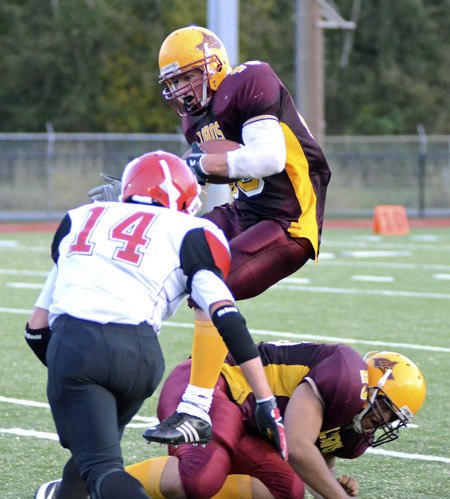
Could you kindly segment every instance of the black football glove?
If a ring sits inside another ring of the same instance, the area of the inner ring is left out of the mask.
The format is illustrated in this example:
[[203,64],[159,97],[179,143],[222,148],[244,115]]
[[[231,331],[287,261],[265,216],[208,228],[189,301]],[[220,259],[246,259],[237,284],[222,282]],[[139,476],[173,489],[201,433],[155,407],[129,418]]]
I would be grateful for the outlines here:
[[200,185],[205,185],[208,178],[208,174],[204,170],[201,165],[201,159],[205,154],[201,149],[198,143],[194,142],[191,148],[191,153],[186,157],[185,161],[188,166],[194,174],[196,176],[197,180]]
[[276,403],[275,397],[271,397],[270,399],[256,402],[255,418],[259,432],[274,445],[284,460],[288,460],[288,450],[283,421]]
[[121,193],[121,180],[106,173],[102,172],[100,175],[102,179],[109,183],[103,185],[97,186],[89,190],[87,194],[91,199],[93,201],[118,201],[119,197]]

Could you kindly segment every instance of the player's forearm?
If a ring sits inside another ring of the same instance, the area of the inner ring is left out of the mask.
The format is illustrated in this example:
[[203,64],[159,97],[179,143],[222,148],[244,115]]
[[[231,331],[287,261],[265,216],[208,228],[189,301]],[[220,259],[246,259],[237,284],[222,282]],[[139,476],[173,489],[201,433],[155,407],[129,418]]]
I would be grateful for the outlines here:
[[246,378],[252,388],[256,400],[260,400],[267,399],[273,396],[272,392],[267,380],[260,357],[257,357],[240,364],[240,367]]
[[316,497],[322,497],[325,499],[336,499],[349,497],[338,482],[326,463],[319,451],[313,444],[296,452],[295,449],[290,451],[289,461],[292,467],[307,485],[310,488],[317,494]]
[[215,176],[228,177],[228,172],[227,153],[218,153],[216,154],[207,154],[203,156],[201,164],[203,169],[207,174],[211,176]]

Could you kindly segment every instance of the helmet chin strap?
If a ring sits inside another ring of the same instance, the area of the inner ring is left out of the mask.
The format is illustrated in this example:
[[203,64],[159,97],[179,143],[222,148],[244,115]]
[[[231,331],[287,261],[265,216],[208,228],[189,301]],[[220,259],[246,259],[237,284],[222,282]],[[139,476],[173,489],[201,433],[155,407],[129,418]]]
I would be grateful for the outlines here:
[[189,114],[195,114],[203,110],[208,106],[211,96],[209,85],[209,80],[205,72],[203,72],[202,83],[201,96],[199,99],[197,98],[195,88],[191,86],[193,94],[183,98],[182,100],[182,104],[185,110]]
[[214,75],[217,71],[213,70],[207,62],[212,54],[210,51],[209,46],[207,42],[205,42],[203,47],[205,60],[205,72],[202,91],[202,98],[200,102],[201,106],[205,107],[209,104],[210,96],[211,96],[209,90],[210,90],[209,77]]
[[353,422],[353,426],[355,430],[359,433],[363,433],[364,431],[362,423],[363,419],[372,408],[378,395],[379,391],[384,385],[392,372],[392,369],[387,369],[383,375],[379,380],[376,388],[372,392],[366,406],[358,415],[354,417]]
[[210,98],[209,91],[209,79],[205,78],[202,85],[202,98],[200,102],[201,107],[206,107],[209,103]]
[[380,379],[377,384],[378,389],[379,388],[382,388],[386,382],[392,372],[392,369],[387,369],[383,376]]

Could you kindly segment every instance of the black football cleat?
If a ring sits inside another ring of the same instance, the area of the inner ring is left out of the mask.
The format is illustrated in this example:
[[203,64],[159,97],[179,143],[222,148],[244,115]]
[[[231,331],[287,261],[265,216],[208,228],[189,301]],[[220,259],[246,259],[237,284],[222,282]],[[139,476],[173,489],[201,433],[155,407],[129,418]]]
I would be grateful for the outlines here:
[[34,496],[34,499],[52,499],[56,498],[57,491],[61,482],[61,479],[57,480],[54,480],[46,483],[40,486],[37,490]]
[[143,437],[150,442],[156,442],[169,445],[177,445],[189,443],[194,444],[205,444],[211,441],[212,437],[212,427],[208,422],[198,417],[183,413],[176,412],[160,423],[151,427],[144,432]]

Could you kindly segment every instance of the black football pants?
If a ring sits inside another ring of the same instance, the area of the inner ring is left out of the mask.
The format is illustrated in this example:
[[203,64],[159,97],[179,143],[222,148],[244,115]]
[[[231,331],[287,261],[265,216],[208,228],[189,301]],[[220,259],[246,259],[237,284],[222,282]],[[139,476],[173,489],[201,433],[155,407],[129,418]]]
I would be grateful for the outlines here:
[[97,498],[101,480],[110,473],[123,470],[123,462],[120,445],[120,439],[126,425],[138,411],[147,397],[151,396],[161,380],[164,370],[164,359],[156,334],[148,324],[143,323],[136,326],[110,323],[103,325],[62,314],[52,325],[53,334],[47,352],[48,374],[47,394],[61,444],[70,450],[91,495]]

